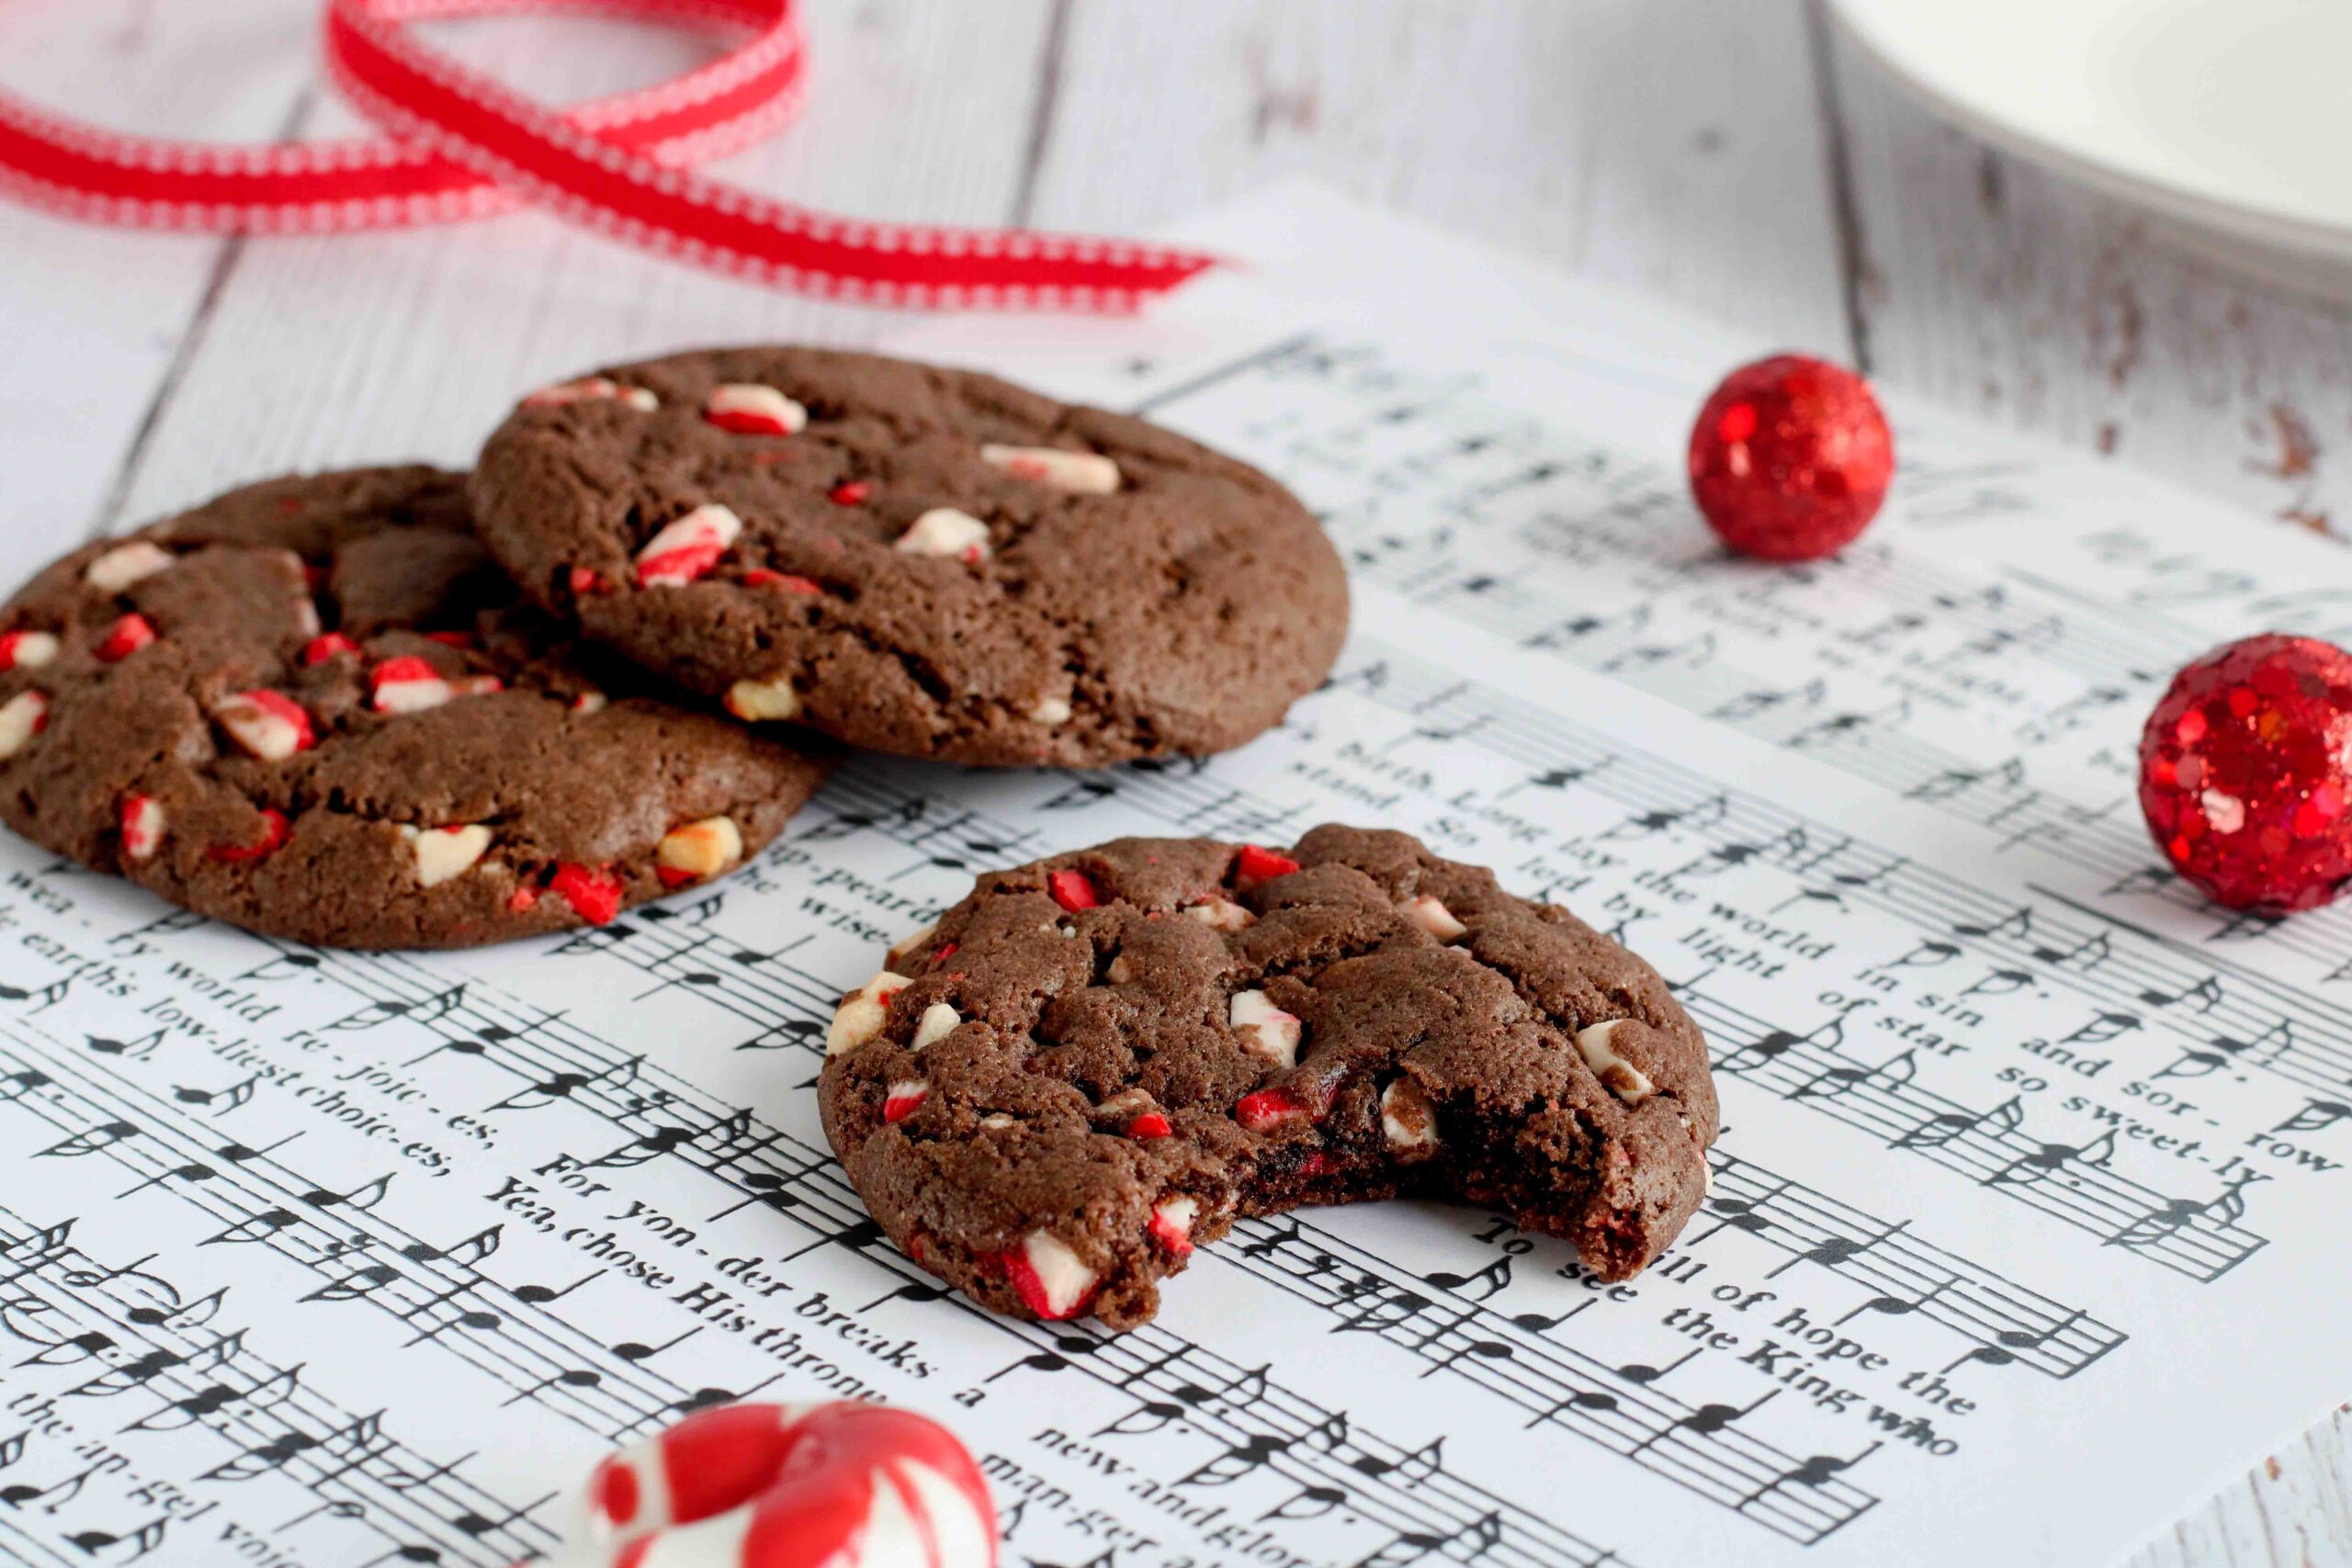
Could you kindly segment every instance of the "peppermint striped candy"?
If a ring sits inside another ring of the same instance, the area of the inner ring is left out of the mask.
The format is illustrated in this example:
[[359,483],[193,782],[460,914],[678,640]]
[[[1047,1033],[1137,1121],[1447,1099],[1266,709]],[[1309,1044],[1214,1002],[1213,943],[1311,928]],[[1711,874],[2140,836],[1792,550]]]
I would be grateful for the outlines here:
[[564,1568],[996,1568],[996,1520],[985,1480],[960,1441],[941,1425],[913,1413],[863,1402],[811,1404],[744,1404],[702,1411],[600,1463],[588,1484],[589,1523],[585,1538],[548,1565]]

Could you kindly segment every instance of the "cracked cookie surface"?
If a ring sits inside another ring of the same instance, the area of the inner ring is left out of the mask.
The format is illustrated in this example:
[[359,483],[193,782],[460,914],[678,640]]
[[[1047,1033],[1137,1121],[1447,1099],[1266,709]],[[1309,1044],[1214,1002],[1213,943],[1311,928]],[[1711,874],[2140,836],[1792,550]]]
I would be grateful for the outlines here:
[[1512,897],[1486,870],[1441,859],[1404,834],[1325,825],[1286,852],[1205,840],[1125,840],[980,878],[972,895],[891,952],[885,971],[844,999],[830,1029],[819,1096],[827,1134],[876,1223],[914,1260],[995,1311],[1051,1320],[1090,1314],[1123,1329],[1154,1315],[1159,1281],[1242,1217],[1310,1205],[1426,1194],[1487,1206],[1572,1244],[1603,1279],[1630,1278],[1667,1247],[1702,1200],[1719,1111],[1701,1033],[1649,964],[1561,908]]
[[794,720],[868,749],[963,762],[1095,767],[1137,757],[1226,750],[1271,727],[1328,672],[1346,629],[1348,592],[1338,554],[1297,499],[1264,474],[1137,419],[1059,403],[989,377],[859,354],[778,346],[707,351],[614,368],[526,397],[481,455],[472,487],[484,539],[529,592],[605,644],[753,719]]
[[34,841],[201,913],[307,943],[369,947],[457,947],[610,919],[623,908],[732,869],[771,839],[823,779],[831,761],[690,707],[624,661],[578,649],[575,637],[525,604],[471,533],[461,475],[396,467],[281,479],[242,489],[135,534],[83,547],[40,572],[0,615],[0,818]]

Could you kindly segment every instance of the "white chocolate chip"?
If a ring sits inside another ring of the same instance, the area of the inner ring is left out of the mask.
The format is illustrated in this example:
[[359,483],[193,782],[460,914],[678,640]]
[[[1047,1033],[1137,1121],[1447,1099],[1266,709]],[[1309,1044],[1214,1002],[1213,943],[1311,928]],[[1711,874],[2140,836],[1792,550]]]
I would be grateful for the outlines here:
[[124,800],[121,814],[121,834],[123,852],[127,859],[140,862],[152,858],[161,847],[166,829],[166,815],[160,802],[152,795],[133,795]]
[[985,462],[1009,474],[1057,490],[1074,493],[1108,494],[1119,490],[1122,475],[1114,460],[1104,455],[1047,447],[1023,446],[989,444],[982,446],[980,455]]
[[53,634],[39,631],[18,631],[0,637],[0,670],[36,669],[52,662],[61,649],[61,643]]
[[639,551],[635,558],[642,586],[684,586],[707,574],[741,534],[741,519],[729,507],[714,503],[701,505],[661,528]]
[[739,433],[786,434],[796,434],[807,427],[807,408],[775,387],[752,383],[729,383],[715,387],[706,398],[703,410],[706,420]]
[[893,546],[895,550],[904,553],[956,558],[976,564],[989,558],[989,533],[986,524],[966,513],[944,507],[923,512]]
[[1454,916],[1441,900],[1431,896],[1424,895],[1407,901],[1402,906],[1403,912],[1419,927],[1440,942],[1450,943],[1467,933],[1468,928]]
[[997,1130],[1015,1126],[1015,1118],[1001,1112],[992,1112],[980,1119],[978,1125],[985,1129]]
[[1057,1318],[1072,1313],[1094,1285],[1098,1276],[1070,1247],[1048,1232],[1037,1231],[1028,1234],[1023,1244],[1023,1255],[1040,1287],[1049,1314]]
[[85,570],[85,583],[106,593],[118,593],[141,580],[171,567],[175,558],[149,540],[133,540],[109,549],[93,560]]
[[435,673],[407,678],[378,679],[372,682],[368,704],[374,711],[390,715],[407,715],[435,708],[451,701],[458,694],[452,682]]
[[2226,835],[2234,833],[2243,828],[2245,820],[2245,806],[2241,799],[2218,790],[2208,788],[2200,793],[2199,803],[2207,820],[2216,833]]
[[1611,1044],[1611,1037],[1622,1025],[1634,1021],[1620,1019],[1591,1024],[1577,1032],[1574,1039],[1589,1067],[1606,1087],[1628,1104],[1639,1105],[1656,1091],[1655,1085],[1641,1071],[1615,1053]]
[[45,726],[47,721],[48,699],[40,692],[27,690],[0,706],[0,761],[16,757]]
[[1114,956],[1105,969],[1105,976],[1108,982],[1114,985],[1125,985],[1132,982],[1135,977],[1135,965],[1123,953]]
[[1057,726],[1067,723],[1073,716],[1072,706],[1067,700],[1057,697],[1049,697],[1041,700],[1029,710],[1028,716],[1032,721],[1047,726]]
[[944,1038],[961,1024],[961,1016],[953,1006],[944,1002],[935,1002],[927,1007],[921,1016],[912,1043],[912,1049],[922,1050]]
[[306,597],[296,601],[295,618],[300,634],[307,639],[319,636],[322,630],[315,602]]
[[1095,1114],[1124,1121],[1152,1108],[1153,1102],[1150,1096],[1139,1088],[1129,1088],[1098,1102]]
[[741,831],[729,816],[719,815],[692,822],[672,830],[658,842],[656,859],[658,866],[694,878],[712,876],[742,859],[744,847]]
[[934,921],[902,938],[889,948],[887,954],[888,960],[894,964],[901,961],[931,938],[936,931],[938,924]]
[[1285,1068],[1295,1066],[1301,1035],[1301,1022],[1297,1017],[1275,1007],[1261,990],[1250,989],[1237,993],[1230,1000],[1228,1017],[1230,1025],[1241,1035],[1245,1048],[1275,1066]]
[[1182,910],[1185,917],[1219,931],[1239,931],[1254,923],[1256,917],[1244,907],[1220,897],[1213,896],[1201,902],[1191,906]]
[[910,983],[906,977],[884,970],[842,1001],[830,1024],[826,1038],[827,1057],[842,1055],[868,1043],[881,1031],[887,1021],[889,998]]
[[307,715],[280,694],[259,691],[232,694],[216,707],[213,717],[244,750],[263,761],[280,761],[305,749],[310,739]]
[[589,377],[543,389],[523,399],[524,406],[549,406],[593,400],[617,400],[633,409],[642,412],[652,412],[660,406],[656,394],[643,389],[625,388],[606,377]]
[[1200,1205],[1197,1200],[1189,1196],[1179,1196],[1162,1200],[1154,1206],[1150,1224],[1151,1234],[1171,1251],[1181,1255],[1191,1250],[1191,1231],[1197,1218]]
[[402,823],[399,830],[412,846],[419,884],[426,889],[444,884],[469,870],[481,859],[492,840],[492,829],[483,824],[458,825],[424,829]]
[[1389,1146],[1402,1159],[1421,1159],[1435,1150],[1439,1143],[1434,1108],[1424,1090],[1415,1079],[1401,1077],[1389,1084],[1381,1096],[1380,1106],[1383,1130]]
[[729,713],[747,721],[789,720],[797,716],[803,706],[788,675],[779,675],[763,681],[740,680],[731,684],[725,696],[724,705]]

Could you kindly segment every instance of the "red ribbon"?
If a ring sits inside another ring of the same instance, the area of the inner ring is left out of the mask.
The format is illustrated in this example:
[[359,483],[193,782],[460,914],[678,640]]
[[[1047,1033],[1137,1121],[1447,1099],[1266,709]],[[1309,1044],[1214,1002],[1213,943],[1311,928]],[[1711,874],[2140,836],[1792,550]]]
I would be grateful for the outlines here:
[[[256,233],[323,232],[419,225],[540,206],[610,236],[723,273],[804,293],[884,305],[1126,310],[1213,265],[1209,255],[1119,241],[1028,232],[873,223],[824,215],[693,174],[689,165],[738,150],[778,130],[797,113],[808,58],[795,0],[327,0],[323,40],[327,67],[337,84],[388,139],[246,147],[126,137],[56,117],[0,94],[0,189],[77,219],[134,227]],[[517,11],[584,13],[716,29],[738,39],[730,52],[693,73],[654,88],[554,111],[425,46],[408,27],[413,21]]]

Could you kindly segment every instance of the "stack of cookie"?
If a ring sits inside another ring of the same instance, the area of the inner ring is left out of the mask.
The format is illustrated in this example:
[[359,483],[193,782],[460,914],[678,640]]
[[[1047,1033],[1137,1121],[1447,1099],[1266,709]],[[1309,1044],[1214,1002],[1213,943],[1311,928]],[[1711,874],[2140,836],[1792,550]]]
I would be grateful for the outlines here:
[[769,347],[702,353],[613,368],[526,396],[466,477],[406,467],[272,480],[70,556],[39,574],[0,617],[0,818],[28,838],[194,909],[268,933],[324,945],[447,948],[611,920],[624,908],[729,872],[761,849],[819,786],[842,744],[952,762],[1082,766],[1230,748],[1265,729],[1327,672],[1346,627],[1343,570],[1313,517],[1258,471],[1137,420],[1060,404],[991,378],[857,354]]
[[[1082,768],[1236,747],[1273,724],[1329,671],[1347,626],[1347,586],[1337,553],[1299,502],[1264,474],[1137,420],[1058,403],[990,378],[861,355],[778,347],[700,353],[614,368],[529,395],[489,441],[471,477],[400,468],[273,480],[66,558],[36,577],[0,617],[0,818],[30,839],[205,914],[314,944],[445,948],[608,921],[633,904],[728,874],[780,831],[846,745],[940,761]],[[1132,1325],[1156,1311],[1159,1281],[1246,1214],[1419,1191],[1466,1198],[1572,1242],[1601,1278],[1625,1278],[1657,1257],[1699,1204],[1718,1115],[1701,1035],[1652,968],[1563,909],[1527,902],[1396,833],[1326,827],[1290,847],[1129,840],[994,874],[841,1004],[819,1090],[827,1133],[883,1230],[911,1258],[998,1311]]]

